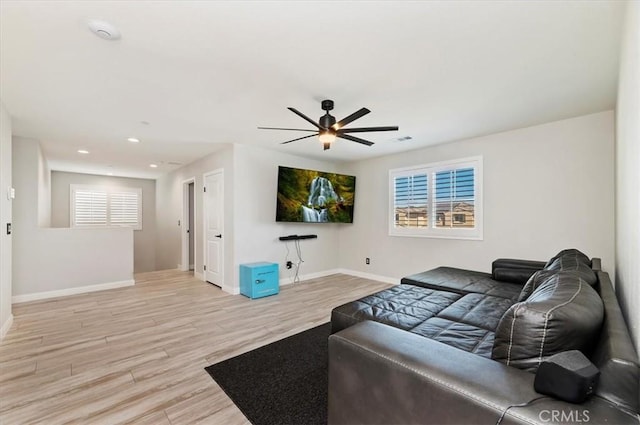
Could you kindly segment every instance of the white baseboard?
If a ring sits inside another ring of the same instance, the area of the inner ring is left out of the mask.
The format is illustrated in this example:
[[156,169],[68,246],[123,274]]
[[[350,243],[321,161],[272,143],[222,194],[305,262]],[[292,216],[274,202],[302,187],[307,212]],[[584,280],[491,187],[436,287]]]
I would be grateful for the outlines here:
[[[323,277],[338,273],[341,273],[340,269],[331,269],[329,270],[301,275],[299,275],[299,281],[303,281]],[[295,272],[294,271],[291,275],[286,277],[279,280],[279,285],[282,286],[292,284],[295,282],[293,281]]]
[[4,338],[12,326],[14,317],[11,313],[8,318],[5,322],[0,329],[0,341]]
[[[302,281],[313,279],[328,276],[334,274],[344,274],[363,278],[392,284],[399,284],[401,279],[368,273],[347,269],[329,269],[329,270],[301,275],[299,277],[301,282]],[[282,278],[279,280],[280,286],[288,285],[293,283],[293,276]]]
[[223,291],[233,295],[237,295],[241,293],[240,292],[239,288],[233,288],[226,286],[223,285],[221,288]]
[[30,294],[18,295],[12,297],[12,303],[19,303],[39,300],[85,293],[131,286],[135,285],[135,281],[132,279],[128,280],[105,283],[64,289]]
[[393,284],[400,284],[400,278],[396,278],[384,276],[368,273],[347,269],[338,269],[335,273],[341,273],[363,278]]

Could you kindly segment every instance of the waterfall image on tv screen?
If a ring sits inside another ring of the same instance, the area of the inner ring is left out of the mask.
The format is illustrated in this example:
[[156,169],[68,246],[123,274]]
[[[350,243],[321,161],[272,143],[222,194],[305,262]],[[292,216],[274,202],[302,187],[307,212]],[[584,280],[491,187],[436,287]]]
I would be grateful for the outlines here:
[[355,191],[355,176],[286,167],[280,166],[278,174],[278,185],[276,221],[281,222],[345,223],[352,223]]

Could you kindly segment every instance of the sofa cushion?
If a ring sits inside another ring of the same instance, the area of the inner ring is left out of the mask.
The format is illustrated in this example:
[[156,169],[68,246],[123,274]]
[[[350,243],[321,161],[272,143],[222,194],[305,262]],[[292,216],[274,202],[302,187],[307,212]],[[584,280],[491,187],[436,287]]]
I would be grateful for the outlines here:
[[491,358],[491,354],[494,338],[494,332],[465,323],[461,323],[439,317],[435,317],[427,320],[410,331],[411,332],[446,344],[484,357]]
[[575,273],[584,280],[591,286],[595,285],[597,281],[597,277],[591,266],[585,263],[583,258],[578,254],[582,254],[578,252],[577,254],[567,254],[555,259],[549,264],[545,266],[545,270],[560,271],[570,271]]
[[558,272],[540,284],[525,301],[514,304],[502,317],[496,330],[492,354],[492,358],[512,366],[532,372],[536,371],[540,363],[550,356],[559,352],[577,349],[589,354],[593,344],[597,337],[603,320],[603,308],[601,298],[589,284],[573,272]]
[[456,293],[434,290],[412,285],[402,284],[340,306],[333,309],[331,314],[332,334],[364,320],[371,320],[387,324],[405,330],[412,329],[426,320],[435,316],[462,296]]
[[506,258],[500,258],[492,261],[492,279],[500,281],[514,283],[521,285],[526,283],[533,273],[544,268],[547,262],[527,260]]
[[523,286],[521,285],[497,281],[493,279],[491,274],[449,267],[438,267],[438,268],[406,277],[401,280],[401,283],[421,286],[434,289],[455,292],[464,295],[471,293],[478,293],[516,300]]
[[534,291],[538,287],[544,282],[558,272],[554,270],[540,270],[532,275],[522,289],[518,298],[517,297],[517,302],[521,302],[526,300]]
[[501,318],[508,309],[513,305],[513,301],[505,298],[491,296],[480,294],[469,294],[464,296],[440,312],[437,317],[446,319],[466,324],[491,331],[495,331]]
[[591,261],[588,256],[576,249],[567,249],[561,251],[549,260],[543,269],[549,270],[562,271],[574,271],[579,274],[581,278],[588,282],[592,287],[597,281],[597,277],[591,266]]
[[591,261],[587,255],[576,249],[564,249],[547,261],[545,268],[549,266],[556,260],[562,257],[573,257],[577,261],[581,262],[590,267],[591,267]]

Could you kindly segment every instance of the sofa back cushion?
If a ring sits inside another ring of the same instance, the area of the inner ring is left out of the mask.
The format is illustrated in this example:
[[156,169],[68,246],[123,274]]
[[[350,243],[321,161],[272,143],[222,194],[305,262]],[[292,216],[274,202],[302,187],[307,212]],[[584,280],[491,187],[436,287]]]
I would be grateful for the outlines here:
[[578,349],[588,355],[599,333],[603,319],[603,305],[599,295],[587,282],[574,273],[559,271],[551,274],[541,281],[526,300],[515,304],[503,315],[496,330],[492,354],[492,358],[508,365],[529,371],[534,373],[542,361],[554,354],[565,351]]
[[591,286],[595,285],[597,281],[597,277],[591,266],[591,262],[587,256],[577,250],[572,249],[562,251],[555,257],[550,260],[545,267],[544,270],[558,271],[571,271],[575,273],[584,280]]
[[536,289],[553,275],[559,273],[554,270],[544,270],[544,269],[534,273],[527,281],[523,287],[517,299],[517,302],[521,302],[527,300],[534,291]]
[[568,257],[572,257],[590,267],[591,267],[591,261],[587,255],[576,249],[566,249],[561,251],[549,260],[547,262],[545,268],[552,264],[556,259],[567,256]]

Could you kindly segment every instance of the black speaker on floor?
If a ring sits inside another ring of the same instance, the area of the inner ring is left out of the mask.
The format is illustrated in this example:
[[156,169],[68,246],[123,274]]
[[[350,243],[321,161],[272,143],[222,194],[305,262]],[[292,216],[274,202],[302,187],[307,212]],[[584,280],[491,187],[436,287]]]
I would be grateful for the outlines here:
[[534,389],[539,393],[552,396],[562,400],[574,403],[581,403],[593,394],[597,385],[600,373],[597,367],[586,358],[583,353],[577,350],[572,350],[553,355],[541,363],[536,373],[534,384]]

